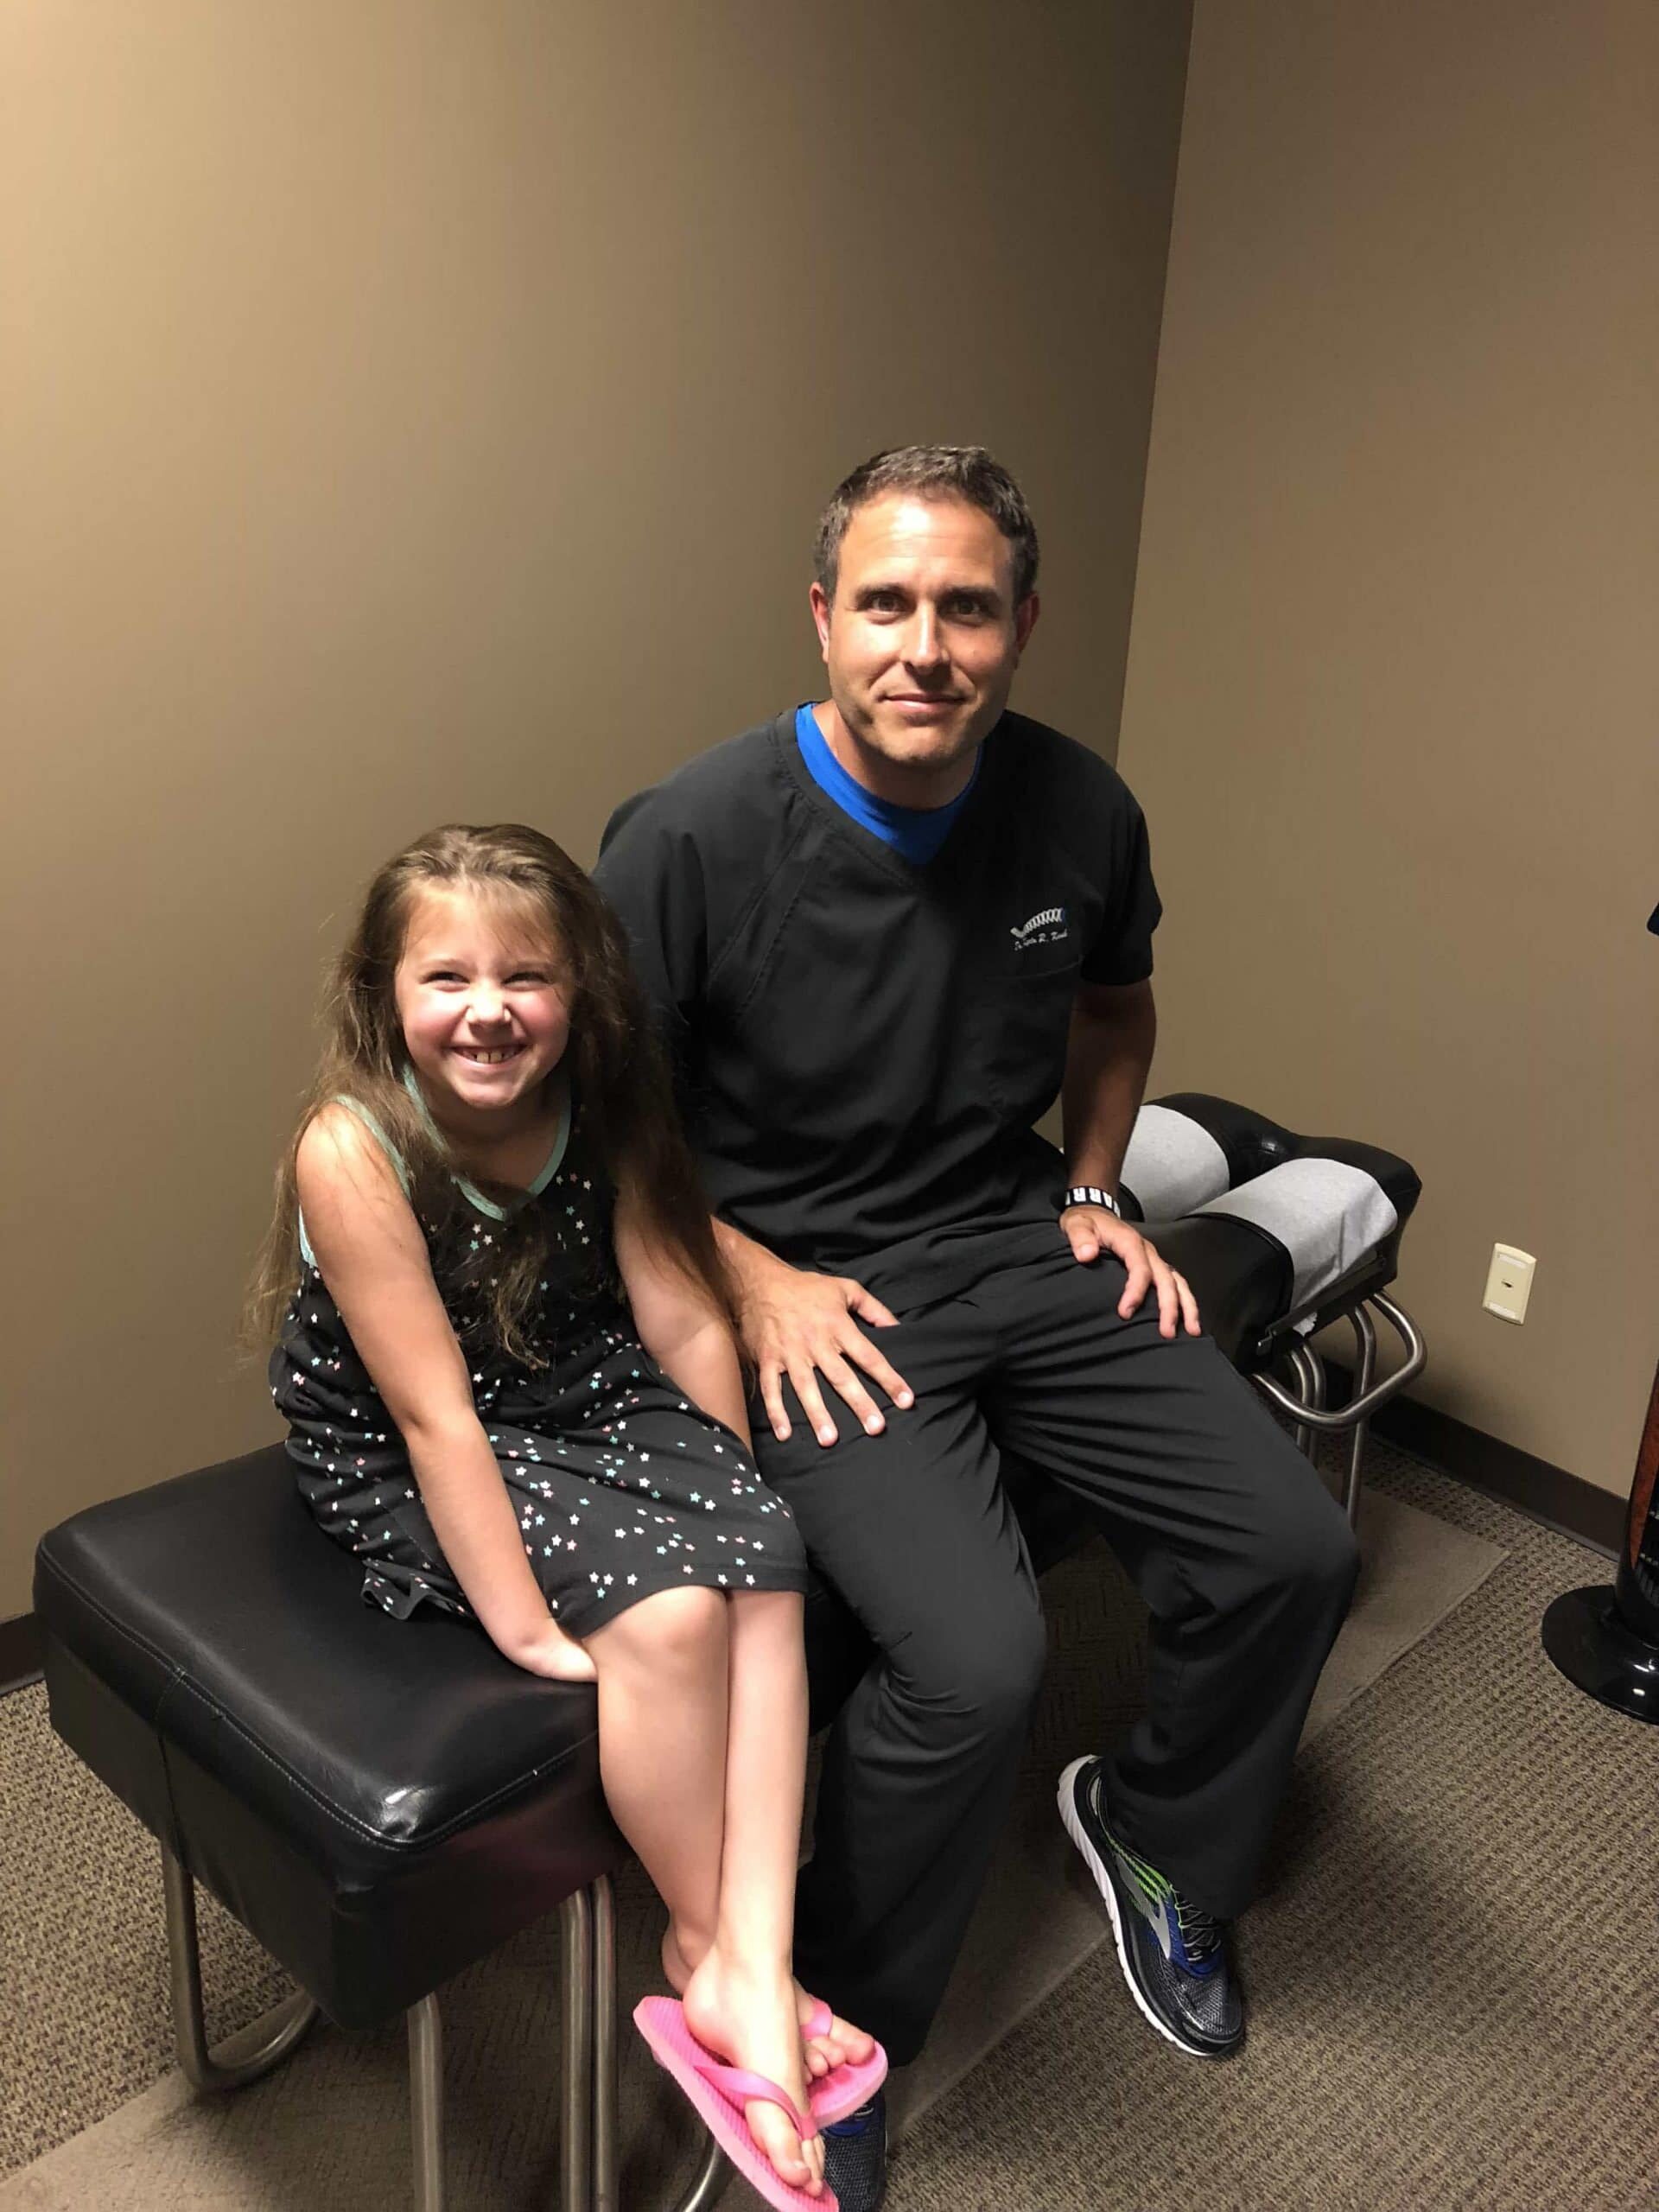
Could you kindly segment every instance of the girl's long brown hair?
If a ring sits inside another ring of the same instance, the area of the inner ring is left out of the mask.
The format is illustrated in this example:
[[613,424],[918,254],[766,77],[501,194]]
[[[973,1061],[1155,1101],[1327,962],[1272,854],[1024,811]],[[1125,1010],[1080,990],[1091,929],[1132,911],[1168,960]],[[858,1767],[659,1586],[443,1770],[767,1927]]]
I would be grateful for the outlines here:
[[[455,1157],[404,1081],[409,1061],[394,998],[394,980],[415,901],[423,889],[471,889],[487,898],[508,899],[545,931],[564,968],[570,993],[570,1060],[585,1128],[619,1192],[635,1201],[657,1246],[730,1319],[734,1304],[690,1148],[682,1132],[667,1065],[631,966],[622,927],[593,884],[552,840],[533,828],[508,823],[486,827],[448,825],[429,832],[383,866],[368,887],[358,925],[334,966],[325,1009],[325,1043],[318,1073],[277,1175],[274,1217],[257,1265],[248,1306],[249,1336],[267,1344],[276,1337],[302,1274],[296,1161],[300,1141],[318,1111],[335,1099],[352,1098],[372,1114],[403,1161],[416,1217],[439,1237],[459,1203]],[[513,1217],[502,1262],[490,1286],[491,1318],[502,1349],[521,1360],[535,1358],[526,1335],[550,1247],[543,1209],[524,1206]]]

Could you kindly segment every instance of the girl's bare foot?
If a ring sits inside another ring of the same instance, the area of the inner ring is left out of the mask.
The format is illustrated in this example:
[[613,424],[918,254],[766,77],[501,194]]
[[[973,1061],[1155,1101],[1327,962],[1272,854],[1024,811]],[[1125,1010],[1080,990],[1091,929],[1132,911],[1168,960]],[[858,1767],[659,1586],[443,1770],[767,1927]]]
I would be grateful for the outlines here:
[[[845,2063],[861,2063],[869,2058],[874,2048],[874,2037],[837,2016],[832,2016],[828,2030],[804,2041],[809,2070],[816,2081]],[[795,1982],[798,2020],[804,2031],[818,2003]]]
[[[873,2037],[838,2017],[833,2017],[829,2030],[804,2040],[806,2064],[810,2080],[821,2080],[837,2066],[847,2063],[861,2063],[869,2057],[874,2047]],[[693,1973],[690,1955],[694,1948],[701,1958],[703,1947],[695,1946],[677,1931],[671,1920],[663,1937],[661,1954],[665,1977],[677,1995],[683,1996]],[[794,1987],[798,2022],[803,2032],[817,2008],[817,2002],[796,1980]]]
[[[770,1969],[723,1958],[717,1950],[710,1950],[690,1977],[681,1994],[687,2024],[701,2044],[733,2065],[761,2075],[777,2085],[804,2112],[808,2095],[807,2069],[795,1986],[785,1967]],[[758,2099],[745,2103],[745,2118],[753,2138],[783,2180],[814,2196],[821,2191],[823,2169],[823,2139],[815,2136],[802,2143],[787,2115],[776,2106]]]

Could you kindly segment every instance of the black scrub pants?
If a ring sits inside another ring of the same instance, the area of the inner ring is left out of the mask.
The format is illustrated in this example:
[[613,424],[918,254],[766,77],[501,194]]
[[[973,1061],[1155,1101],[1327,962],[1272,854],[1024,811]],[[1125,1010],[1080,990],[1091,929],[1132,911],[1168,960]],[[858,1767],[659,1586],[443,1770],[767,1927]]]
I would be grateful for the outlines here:
[[1154,1296],[1127,1322],[1116,1313],[1127,1278],[1116,1260],[1078,1264],[1056,1227],[1052,1249],[1025,1230],[998,1234],[1009,1258],[959,1295],[913,1308],[882,1284],[900,1326],[874,1332],[917,1400],[870,1438],[825,1389],[842,1437],[828,1450],[817,1444],[785,1384],[794,1433],[780,1444],[756,1409],[756,1452],[764,1478],[789,1503],[814,1563],[863,1623],[879,1655],[833,1725],[823,1770],[812,1861],[802,1871],[795,1961],[803,1985],[881,2039],[895,2064],[914,2058],[938,2008],[1007,1808],[1046,1649],[1039,1594],[1017,1523],[998,1480],[1004,1448],[1104,1510],[1109,1540],[1151,1611],[1147,1711],[1105,1773],[1115,1829],[1203,1910],[1230,1918],[1249,1902],[1313,1688],[1351,1597],[1358,1555],[1345,1519],[1301,1455],[1208,1338],[1160,1338]]

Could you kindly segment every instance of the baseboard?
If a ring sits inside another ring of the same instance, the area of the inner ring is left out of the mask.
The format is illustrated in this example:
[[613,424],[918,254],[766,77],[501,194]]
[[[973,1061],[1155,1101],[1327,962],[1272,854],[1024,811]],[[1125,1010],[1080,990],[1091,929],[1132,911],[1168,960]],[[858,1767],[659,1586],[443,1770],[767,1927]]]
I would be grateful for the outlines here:
[[[1389,1402],[1372,1419],[1375,1434],[1445,1472],[1519,1510],[1540,1523],[1613,1558],[1618,1556],[1623,1540],[1628,1501],[1565,1470],[1407,1395]],[[1326,1362],[1332,1406],[1343,1404],[1351,1393],[1351,1371],[1333,1359]]]
[[35,1615],[32,1612],[0,1622],[0,1696],[31,1683],[41,1678],[41,1664],[39,1631]]

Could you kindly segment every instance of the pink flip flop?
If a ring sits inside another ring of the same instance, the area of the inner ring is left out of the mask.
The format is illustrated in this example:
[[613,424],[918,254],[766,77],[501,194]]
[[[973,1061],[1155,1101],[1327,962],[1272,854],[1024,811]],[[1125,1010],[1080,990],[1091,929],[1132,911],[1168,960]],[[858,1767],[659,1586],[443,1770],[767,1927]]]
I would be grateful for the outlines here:
[[[848,2061],[832,2069],[829,2074],[809,2084],[809,2107],[813,2121],[822,2127],[849,2116],[870,2100],[887,2075],[888,2062],[883,2047],[877,2041],[868,2059],[860,2063]],[[804,2042],[828,2033],[834,2018],[830,2007],[822,2000],[815,2000],[815,2006],[801,2031]]]
[[717,2144],[753,2188],[779,2212],[839,2212],[838,2201],[827,2183],[816,2197],[783,2180],[750,2133],[742,2109],[746,2101],[758,2100],[773,2103],[785,2112],[804,2143],[818,2133],[815,2120],[802,2113],[782,2088],[758,2075],[729,2066],[715,2056],[690,2031],[678,2000],[651,1996],[636,2005],[633,2019],[656,2060],[676,2081]]

